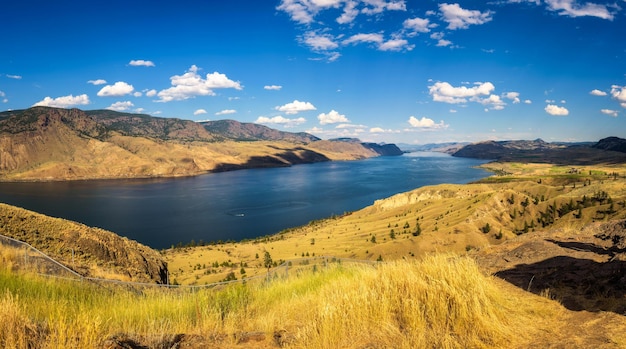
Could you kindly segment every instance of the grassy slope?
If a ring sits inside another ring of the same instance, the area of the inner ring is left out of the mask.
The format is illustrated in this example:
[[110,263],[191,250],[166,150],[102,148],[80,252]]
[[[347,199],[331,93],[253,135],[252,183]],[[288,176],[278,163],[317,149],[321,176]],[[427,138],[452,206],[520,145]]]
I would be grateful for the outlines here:
[[[16,348],[68,348],[105,347],[121,337],[130,337],[134,343],[152,347],[169,347],[177,340],[198,347],[231,348],[271,348],[281,346],[299,348],[381,348],[501,348],[547,347],[556,343],[600,345],[607,348],[626,345],[624,333],[626,322],[618,315],[604,314],[595,317],[602,320],[601,329],[592,323],[577,324],[569,313],[554,301],[526,293],[492,277],[484,275],[470,258],[441,254],[420,261],[400,261],[376,266],[331,266],[315,273],[305,273],[287,280],[276,279],[269,283],[254,283],[234,286],[221,290],[182,291],[145,290],[141,293],[120,289],[103,289],[88,283],[75,283],[29,275],[17,275],[4,270],[0,271],[0,346]],[[255,333],[255,342],[241,343],[246,333]],[[562,336],[574,329],[573,335]]]
[[[371,206],[344,216],[318,221],[271,236],[250,241],[198,247],[177,248],[164,251],[172,279],[183,284],[201,284],[223,280],[230,271],[240,278],[242,264],[248,277],[264,272],[263,257],[266,251],[277,261],[312,256],[331,256],[375,260],[381,257],[386,260],[419,258],[428,253],[444,251],[451,252],[462,252],[512,239],[526,227],[528,231],[562,227],[577,229],[592,221],[622,218],[626,218],[626,210],[623,204],[626,199],[626,166],[606,166],[578,167],[578,174],[568,173],[572,168],[546,165],[490,164],[490,168],[510,175],[490,177],[481,183],[462,185],[441,185],[421,188],[378,201]],[[613,214],[601,214],[611,206],[607,201],[581,209],[581,218],[576,218],[577,211],[570,211],[562,217],[553,214],[554,222],[544,227],[536,219],[552,207],[560,208],[564,205],[582,200],[583,196],[590,198],[602,191],[607,192],[613,201]],[[421,229],[420,236],[413,236],[418,224]],[[615,172],[622,174],[617,180],[609,175]],[[489,233],[483,232],[489,223]]]

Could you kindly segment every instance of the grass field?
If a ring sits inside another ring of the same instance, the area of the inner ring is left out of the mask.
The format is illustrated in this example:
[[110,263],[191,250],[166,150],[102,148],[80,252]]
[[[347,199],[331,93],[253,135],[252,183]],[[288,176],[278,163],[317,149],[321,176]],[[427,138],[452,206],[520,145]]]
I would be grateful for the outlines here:
[[[140,292],[122,288],[104,288],[92,284],[44,278],[34,275],[16,274],[4,269],[0,271],[0,346],[6,348],[101,348],[122,334],[148,347],[167,347],[183,334],[195,336],[196,343],[208,343],[219,348],[241,347],[240,339],[246,334],[255,333],[256,341],[249,347],[346,348],[522,348],[557,334],[566,325],[563,308],[554,301],[525,293],[481,272],[471,258],[447,254],[424,257],[421,261],[400,261],[373,266],[359,265],[331,265],[323,269],[269,282],[229,286],[221,290],[179,290],[145,289]],[[616,344],[625,344],[623,334],[609,329],[607,333]]]

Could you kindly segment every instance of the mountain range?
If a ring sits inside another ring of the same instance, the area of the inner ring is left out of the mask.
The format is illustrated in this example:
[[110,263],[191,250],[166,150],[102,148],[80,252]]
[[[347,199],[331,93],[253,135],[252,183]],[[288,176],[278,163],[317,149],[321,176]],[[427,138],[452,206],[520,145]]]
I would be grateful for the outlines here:
[[197,122],[173,118],[162,118],[139,114],[122,113],[108,110],[85,111],[77,109],[61,109],[45,107],[35,107],[24,110],[0,112],[0,180],[20,181],[129,178],[187,176],[209,172],[261,167],[291,166],[295,164],[337,160],[353,160],[385,155],[398,155],[403,153],[394,145],[379,145],[357,142],[325,141],[306,133],[294,133],[279,131],[260,125],[229,120]]

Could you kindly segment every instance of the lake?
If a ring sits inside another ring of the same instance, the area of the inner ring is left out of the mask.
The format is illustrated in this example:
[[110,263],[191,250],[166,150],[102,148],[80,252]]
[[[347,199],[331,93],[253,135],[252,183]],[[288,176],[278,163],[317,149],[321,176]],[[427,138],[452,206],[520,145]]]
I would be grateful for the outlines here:
[[310,221],[360,209],[370,205],[376,200],[424,186],[445,183],[467,183],[487,176],[488,172],[473,167],[486,162],[482,160],[452,157],[446,154],[417,152],[391,157],[380,157],[357,161],[326,162],[282,168],[244,170],[209,174],[189,178],[25,183],[0,183],[0,201],[51,216],[63,218],[112,231],[157,249],[167,248],[180,242],[200,241],[237,240],[273,234],[287,228],[303,225]]

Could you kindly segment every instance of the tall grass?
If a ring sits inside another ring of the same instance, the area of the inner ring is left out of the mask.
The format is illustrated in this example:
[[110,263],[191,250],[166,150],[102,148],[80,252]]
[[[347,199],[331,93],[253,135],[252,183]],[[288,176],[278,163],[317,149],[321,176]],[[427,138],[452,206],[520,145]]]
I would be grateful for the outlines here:
[[159,347],[170,336],[181,333],[234,343],[234,334],[253,331],[265,333],[267,342],[274,341],[272,333],[283,333],[282,346],[314,348],[351,348],[374,347],[405,348],[492,348],[501,347],[524,338],[521,334],[533,332],[532,316],[522,311],[522,301],[506,295],[489,276],[484,276],[470,258],[445,255],[427,257],[421,262],[400,261],[372,266],[333,265],[316,272],[306,272],[288,279],[276,279],[268,282],[233,285],[221,290],[180,290],[105,288],[90,283],[43,278],[37,275],[17,274],[5,269],[0,272],[0,348],[82,348],[102,346],[106,338],[122,333],[143,338],[142,346]]

